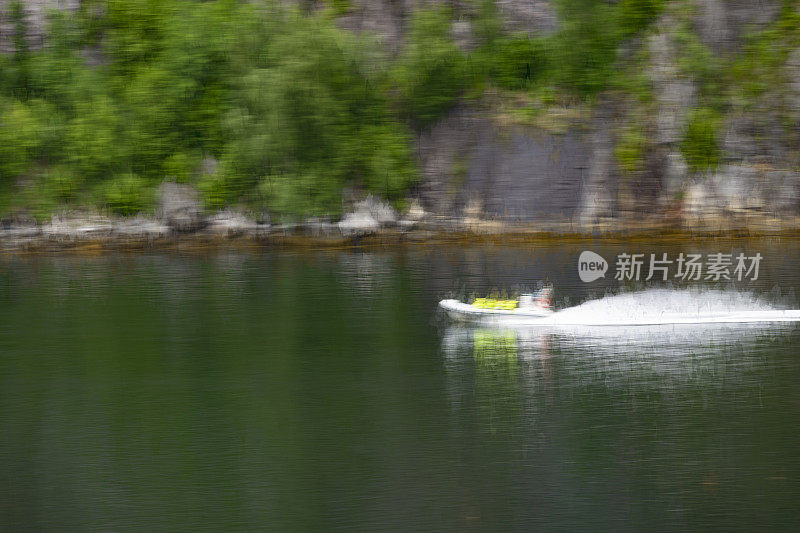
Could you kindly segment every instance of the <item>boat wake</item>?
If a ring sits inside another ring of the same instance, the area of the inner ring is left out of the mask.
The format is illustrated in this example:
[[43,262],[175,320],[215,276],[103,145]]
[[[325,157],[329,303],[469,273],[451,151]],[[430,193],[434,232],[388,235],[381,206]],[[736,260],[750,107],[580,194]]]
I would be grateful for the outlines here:
[[630,326],[646,325],[766,322],[789,322],[800,321],[800,310],[784,310],[778,309],[748,293],[718,290],[697,290],[651,289],[641,292],[620,294],[586,302],[580,305],[559,311],[541,320],[541,324],[560,325]]

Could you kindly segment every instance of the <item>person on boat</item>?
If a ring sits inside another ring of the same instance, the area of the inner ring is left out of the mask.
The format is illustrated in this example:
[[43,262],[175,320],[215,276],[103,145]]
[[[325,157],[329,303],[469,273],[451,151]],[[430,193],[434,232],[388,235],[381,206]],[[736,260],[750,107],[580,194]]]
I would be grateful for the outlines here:
[[531,294],[521,294],[519,300],[519,308],[535,308],[550,309],[551,303],[552,287],[547,286]]
[[547,286],[537,291],[536,295],[534,299],[534,303],[540,307],[548,309],[551,307],[552,286]]

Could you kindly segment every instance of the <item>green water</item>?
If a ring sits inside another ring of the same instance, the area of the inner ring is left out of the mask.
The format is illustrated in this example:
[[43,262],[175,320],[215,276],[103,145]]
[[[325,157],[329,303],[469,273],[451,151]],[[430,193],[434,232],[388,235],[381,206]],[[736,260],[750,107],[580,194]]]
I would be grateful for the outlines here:
[[[443,296],[554,281],[558,305],[574,304],[618,288],[612,279],[589,286],[578,281],[575,266],[582,246],[554,246],[544,249],[525,247],[433,248],[305,253],[259,251],[186,254],[11,256],[0,259],[0,531],[129,531],[340,530],[344,531],[557,530],[796,529],[800,524],[800,385],[800,334],[792,326],[588,335],[453,328],[436,313],[436,302]],[[756,293],[785,305],[797,305],[799,247],[782,243],[749,243],[744,248],[765,255],[760,280],[722,288]],[[610,254],[620,247],[596,248]]]

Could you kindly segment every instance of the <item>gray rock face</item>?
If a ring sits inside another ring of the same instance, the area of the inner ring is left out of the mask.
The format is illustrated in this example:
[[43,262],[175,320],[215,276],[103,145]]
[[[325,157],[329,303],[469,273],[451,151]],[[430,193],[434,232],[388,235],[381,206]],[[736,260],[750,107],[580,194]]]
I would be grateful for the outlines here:
[[571,219],[580,205],[583,184],[588,175],[591,147],[583,136],[573,131],[562,135],[545,133],[538,129],[519,126],[496,126],[477,110],[461,109],[420,137],[418,151],[420,155],[423,178],[420,194],[423,209],[432,213],[449,214],[460,212],[471,201],[480,200],[484,216],[515,221],[531,221],[551,217]]
[[497,0],[496,5],[506,27],[512,31],[522,31],[532,33],[553,33],[558,27],[558,16],[552,0]]
[[490,216],[519,221],[531,221],[544,218],[572,219],[580,204],[583,185],[588,176],[590,147],[577,133],[571,132],[564,135],[544,134],[538,131],[519,127],[501,131],[491,127],[482,130],[461,194],[462,202],[476,196],[483,199],[483,211]]
[[191,186],[172,182],[162,182],[158,192],[158,201],[157,218],[162,221],[175,231],[180,232],[190,232],[204,228],[207,222],[202,212],[198,194]]
[[415,3],[413,0],[402,0],[398,1],[384,0],[355,0],[350,2],[350,8],[347,13],[338,20],[340,26],[355,32],[368,32],[375,36],[390,52],[397,52],[401,46],[408,16]]
[[[382,42],[390,52],[396,53],[402,46],[407,28],[407,24],[414,9],[423,5],[430,5],[435,3],[421,0],[351,0],[349,11],[338,20],[341,27],[358,32],[369,32]],[[506,30],[533,33],[551,33],[558,28],[558,18],[552,0],[496,0],[497,9]],[[474,36],[468,20],[460,20],[453,24],[452,36],[462,49],[469,50],[474,46]],[[468,13],[476,9],[476,3],[459,2],[454,4],[457,12]],[[439,2],[444,5],[450,2]]]
[[619,173],[614,155],[614,139],[609,130],[613,125],[613,107],[606,103],[597,113],[594,122],[594,130],[590,137],[589,144],[591,149],[587,178],[584,183],[578,212],[576,218],[578,223],[584,227],[594,224],[605,218],[613,217],[616,211],[617,177]]
[[729,161],[741,161],[749,163],[762,163],[780,167],[784,165],[792,148],[787,142],[786,129],[782,123],[784,119],[780,114],[763,108],[757,112],[752,112],[728,116],[724,125],[724,130],[722,142],[724,153]]
[[697,9],[695,17],[695,23],[702,41],[713,50],[718,53],[738,49],[742,43],[742,38],[749,32],[760,30],[775,19],[779,13],[782,2],[778,0],[703,0],[695,2]]
[[648,39],[647,45],[650,52],[650,77],[652,81],[658,107],[658,113],[656,117],[656,142],[660,144],[671,144],[676,143],[681,140],[687,114],[687,110],[695,105],[696,97],[696,89],[691,79],[685,77],[680,71],[677,61],[677,50],[670,34],[677,22],[668,17],[664,17],[657,24],[658,31]]
[[680,152],[675,151],[667,154],[664,166],[664,176],[663,185],[664,201],[669,202],[679,194],[686,179],[689,175],[689,170],[688,165]]
[[782,216],[787,214],[794,215],[800,213],[800,173],[794,171],[782,170],[771,170],[766,173],[766,178],[761,185],[762,193],[766,203],[765,205],[766,209],[771,215]]
[[7,226],[0,227],[0,240],[9,240],[13,242],[20,240],[32,238],[41,234],[41,228],[37,225],[30,225],[10,224]]
[[[44,44],[44,38],[47,32],[48,24],[48,13],[55,9],[77,11],[80,6],[80,0],[21,0],[24,14],[24,20],[28,30],[26,38],[28,45],[33,48],[41,48]],[[12,0],[0,0],[0,53],[10,54],[14,52],[13,41],[14,25],[10,15],[10,9],[13,4]]]
[[694,220],[729,215],[760,215],[773,216],[798,213],[800,194],[800,174],[790,171],[772,170],[739,164],[724,165],[705,180],[696,181],[688,186],[684,206],[690,222]]
[[451,36],[457,47],[467,53],[477,48],[479,43],[473,31],[472,24],[468,21],[455,21],[451,27]]
[[800,121],[800,47],[790,52],[786,62],[786,73],[788,80],[789,87],[788,102],[789,111],[796,121]]
[[648,38],[646,45],[650,55],[648,69],[653,85],[657,107],[656,113],[653,119],[654,125],[653,139],[657,146],[648,157],[648,167],[652,178],[660,182],[659,203],[663,206],[671,204],[683,189],[686,181],[690,176],[688,166],[679,150],[679,144],[682,139],[690,109],[697,104],[697,89],[693,81],[682,72],[678,63],[678,50],[673,35],[679,25],[678,21],[670,15],[661,17],[655,26],[657,31]]

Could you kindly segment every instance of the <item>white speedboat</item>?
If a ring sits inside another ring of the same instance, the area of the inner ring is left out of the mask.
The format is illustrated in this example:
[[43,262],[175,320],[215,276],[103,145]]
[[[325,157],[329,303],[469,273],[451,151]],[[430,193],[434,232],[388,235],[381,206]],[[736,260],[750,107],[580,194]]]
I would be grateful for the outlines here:
[[721,324],[800,322],[800,310],[783,310],[770,308],[754,298],[747,298],[737,293],[727,294],[720,291],[708,291],[704,293],[658,289],[653,289],[639,293],[622,294],[585,302],[578,306],[553,312],[550,307],[550,288],[545,288],[535,294],[521,295],[519,300],[490,300],[479,298],[472,303],[466,303],[451,299],[441,301],[439,305],[453,320],[488,325],[515,326],[551,326],[559,329],[581,327],[628,327]]
[[[451,319],[462,322],[491,322],[495,321],[510,322],[522,321],[529,322],[533,319],[546,317],[553,314],[550,303],[552,289],[547,287],[534,294],[522,294],[518,301],[513,301],[513,306],[504,305],[500,307],[496,307],[480,305],[486,299],[479,299],[472,303],[467,303],[452,299],[446,299],[439,302],[439,306],[444,310]],[[506,304],[512,301],[504,300],[499,303]]]

